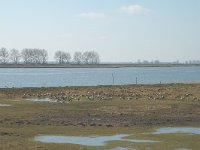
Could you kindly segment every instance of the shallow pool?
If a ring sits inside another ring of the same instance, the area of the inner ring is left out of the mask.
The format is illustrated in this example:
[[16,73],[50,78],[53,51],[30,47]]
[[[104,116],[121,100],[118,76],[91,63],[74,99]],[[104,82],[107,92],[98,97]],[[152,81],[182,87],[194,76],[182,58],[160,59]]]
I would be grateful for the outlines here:
[[0,107],[7,107],[12,105],[6,104],[0,104]]
[[188,127],[168,127],[164,128],[160,128],[156,130],[157,131],[152,134],[166,134],[177,133],[192,134],[200,134],[200,128]]
[[[165,142],[165,140],[164,135],[162,139],[159,141],[151,139],[147,140],[141,139],[130,139],[129,137],[134,135],[136,133],[132,133],[130,134],[120,134],[108,136],[67,136],[47,135],[40,135],[35,137],[34,140],[35,141],[47,143],[56,143],[77,144],[85,146],[89,146],[102,147],[107,146],[108,142],[116,141],[121,142],[141,143],[149,143],[147,144],[153,143],[151,144],[158,142]],[[188,134],[189,136],[194,135],[200,135],[200,128],[190,127],[162,127],[164,128],[159,128],[154,131],[156,132],[142,133],[137,133],[137,135],[146,134],[150,135],[167,134]],[[117,147],[112,148],[111,150],[134,150],[134,148],[127,147],[122,144]],[[174,150],[190,150],[189,148],[185,147],[178,147],[176,148],[175,146]]]
[[56,102],[58,101],[48,98],[32,98],[30,99],[26,99],[29,100],[36,102]]
[[125,134],[118,134],[120,135],[106,136],[91,136],[87,137],[79,136],[62,136],[46,135],[38,136],[33,139],[36,141],[48,143],[67,143],[83,145],[88,146],[105,146],[107,142],[114,141],[123,141],[127,142],[142,143],[147,143],[158,142],[160,141],[149,140],[135,139],[131,139],[125,138],[131,135]]
[[135,150],[137,149],[130,148],[118,147],[114,148],[110,150]]

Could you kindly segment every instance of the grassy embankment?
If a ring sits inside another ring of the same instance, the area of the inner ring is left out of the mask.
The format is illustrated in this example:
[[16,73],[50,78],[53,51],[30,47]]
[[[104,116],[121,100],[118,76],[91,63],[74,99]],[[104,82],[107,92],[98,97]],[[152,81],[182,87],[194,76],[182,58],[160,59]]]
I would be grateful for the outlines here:
[[[116,147],[127,147],[139,149],[143,149],[147,148],[168,150],[178,148],[189,148],[195,150],[199,149],[200,145],[200,135],[195,135],[175,134],[157,135],[139,134],[141,133],[154,131],[157,127],[176,126],[187,126],[200,127],[200,84],[172,84],[168,85],[116,86],[83,87],[41,88],[7,89],[0,89],[0,104],[9,104],[12,106],[4,107],[0,107],[0,149],[10,150],[45,149],[51,150],[58,149],[62,150],[91,149],[110,149]],[[158,143],[135,143],[114,141],[108,143],[106,147],[89,147],[71,144],[46,144],[33,141],[34,136],[41,134],[70,135],[102,135],[125,134],[131,134],[130,138],[149,139],[162,141]],[[72,101],[64,100],[58,103],[38,102],[27,101],[24,97],[24,93],[27,98],[42,96],[48,97],[45,93],[51,93],[51,96],[60,95],[60,93],[80,98],[78,101],[75,97]],[[88,99],[92,92],[93,98]],[[100,95],[103,99],[96,97]],[[106,96],[101,94],[106,92]]]

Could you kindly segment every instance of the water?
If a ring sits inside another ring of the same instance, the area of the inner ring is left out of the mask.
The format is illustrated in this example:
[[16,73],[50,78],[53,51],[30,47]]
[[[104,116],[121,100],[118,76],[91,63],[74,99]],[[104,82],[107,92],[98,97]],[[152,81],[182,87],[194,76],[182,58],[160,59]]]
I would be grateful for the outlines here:
[[[36,136],[34,139],[35,141],[47,143],[60,143],[73,144],[77,144],[87,146],[106,146],[107,142],[114,141],[140,143],[149,143],[162,142],[166,140],[164,138],[163,141],[148,140],[138,139],[130,139],[127,137],[131,135],[127,134],[117,134],[119,135],[105,136],[62,136],[48,135]],[[149,133],[139,133],[142,134],[174,134],[172,133],[181,134],[195,134],[200,135],[200,128],[188,127],[164,127],[162,128],[158,128],[155,132]],[[116,147],[110,150],[134,150],[134,149],[127,147],[121,146],[123,147]],[[177,148],[174,150],[189,150],[191,149],[185,148]],[[150,148],[145,148],[148,149],[152,149]]]
[[135,150],[137,149],[130,148],[118,147],[114,148],[110,150]]
[[170,127],[166,128],[161,128],[157,129],[157,131],[152,134],[166,134],[177,133],[192,134],[200,134],[200,128],[185,127]]
[[33,140],[46,143],[67,143],[83,145],[88,146],[106,146],[106,143],[110,141],[122,141],[138,143],[146,143],[159,142],[157,141],[150,140],[132,139],[123,139],[128,136],[130,135],[124,134],[118,134],[120,135],[106,136],[95,136],[91,137],[73,136],[56,136],[50,135],[38,136]]
[[46,98],[34,98],[30,99],[26,99],[29,100],[36,102],[57,102],[57,101],[52,99]]
[[174,150],[190,150],[192,149],[184,148],[178,148],[176,149]]
[[137,79],[138,84],[156,84],[161,82],[164,83],[179,83],[196,82],[200,82],[200,67],[131,67],[127,68],[0,68],[0,87],[43,87],[66,86],[86,86],[105,85],[109,85],[113,84],[112,73],[114,76],[114,84],[122,85],[123,84],[135,84]]
[[[130,139],[127,137],[131,135],[128,134],[117,134],[119,135],[107,136],[84,136],[86,137],[80,136],[62,136],[48,135],[36,136],[34,139],[35,141],[47,143],[56,143],[77,144],[85,146],[93,146],[97,147],[99,146],[103,147],[108,145],[106,144],[111,141],[127,142],[140,143],[150,143],[163,142],[165,141],[165,137],[163,135],[163,139],[160,141],[151,140],[135,139]],[[145,133],[139,133],[142,134],[151,134],[149,135],[158,134],[193,134],[200,135],[200,128],[190,127],[164,127],[162,128],[157,128],[155,132]],[[115,147],[109,150],[135,150],[134,148],[130,148],[129,146],[120,145],[119,147]],[[173,150],[189,150],[191,149],[182,147],[178,147]],[[151,147],[149,147],[145,149],[151,149]]]
[[6,104],[0,104],[0,107],[7,107],[12,105]]

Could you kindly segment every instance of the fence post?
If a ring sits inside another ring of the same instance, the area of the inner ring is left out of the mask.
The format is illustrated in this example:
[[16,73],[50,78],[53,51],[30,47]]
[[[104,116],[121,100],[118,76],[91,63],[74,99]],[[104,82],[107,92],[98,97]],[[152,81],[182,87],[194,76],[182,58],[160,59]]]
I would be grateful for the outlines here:
[[114,80],[114,74],[112,73],[113,84],[113,86],[115,81]]

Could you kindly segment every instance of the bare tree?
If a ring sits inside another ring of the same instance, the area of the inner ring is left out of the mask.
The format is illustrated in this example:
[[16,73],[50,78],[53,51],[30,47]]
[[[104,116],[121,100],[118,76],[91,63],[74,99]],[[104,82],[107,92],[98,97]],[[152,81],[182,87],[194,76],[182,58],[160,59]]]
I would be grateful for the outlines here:
[[37,49],[30,49],[30,53],[32,54],[31,59],[31,64],[40,64],[40,51]]
[[77,64],[81,64],[82,62],[82,53],[80,52],[75,52],[73,58],[74,62]]
[[41,54],[41,50],[39,49],[34,48],[36,49],[31,49],[31,53],[32,55],[31,59],[31,63],[36,64],[41,64],[42,62]]
[[54,58],[59,64],[63,64],[63,60],[62,51],[57,51],[54,56]]
[[154,64],[160,64],[162,63],[158,60],[156,60],[155,59]]
[[92,51],[90,52],[89,53],[89,59],[90,57],[89,62],[91,64],[98,64],[100,62],[100,58],[98,53],[93,51]]
[[70,63],[71,57],[70,53],[64,52],[61,54],[63,55],[63,59],[64,63]]
[[60,64],[69,63],[71,59],[71,55],[69,53],[62,51],[57,51],[54,56],[55,60]]
[[98,53],[93,51],[87,52],[89,51],[87,51],[83,53],[83,62],[86,64],[98,64],[100,62],[100,58]]
[[48,55],[47,51],[43,49],[38,49],[34,48],[36,49],[26,49],[22,50],[21,55],[24,62],[24,63],[29,64],[42,64],[47,63]]
[[71,59],[71,55],[69,53],[62,51],[58,51],[56,52],[54,57],[56,61],[60,64],[69,63]]
[[42,49],[41,52],[41,60],[43,64],[47,63],[48,57],[48,52],[44,49]]
[[31,56],[32,57],[31,49],[25,48],[27,49],[23,49],[21,53],[21,57],[25,64],[30,64],[32,62],[31,58],[32,60]]
[[89,64],[89,62],[90,56],[88,55],[90,55],[88,51],[87,51],[85,52],[84,52],[82,56],[83,62],[85,64]]
[[20,59],[20,52],[18,50],[14,49],[13,48],[10,52],[10,59],[12,63],[17,64],[19,63]]
[[7,49],[5,48],[1,48],[0,51],[0,59],[1,63],[6,64],[8,62],[9,58],[7,57],[9,57],[9,53]]

